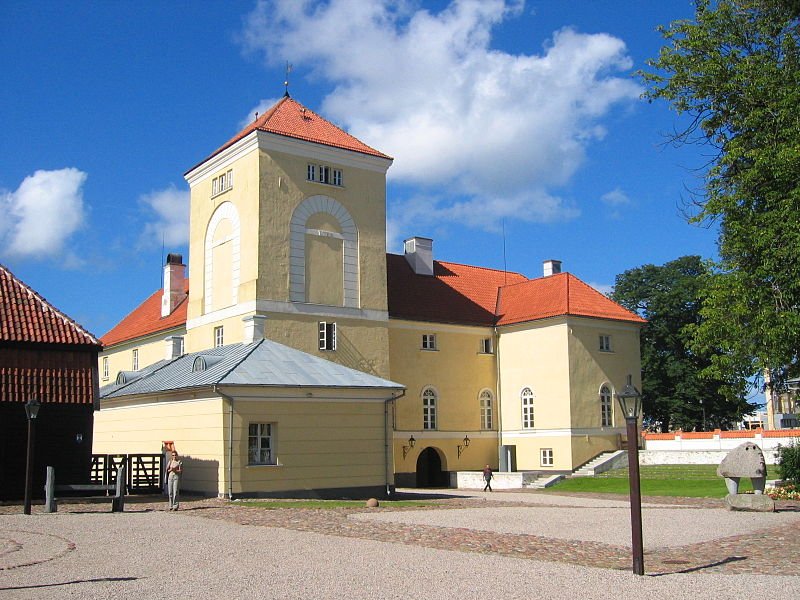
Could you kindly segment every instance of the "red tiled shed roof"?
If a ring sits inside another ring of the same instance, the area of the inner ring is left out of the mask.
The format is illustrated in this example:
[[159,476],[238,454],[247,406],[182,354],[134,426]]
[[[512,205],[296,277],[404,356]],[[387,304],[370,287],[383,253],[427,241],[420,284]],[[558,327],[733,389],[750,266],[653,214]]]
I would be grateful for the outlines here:
[[497,309],[498,325],[505,325],[564,315],[591,317],[633,322],[644,324],[645,320],[621,306],[576,277],[568,273],[561,273],[528,281],[520,284],[506,286],[501,289]]
[[525,277],[516,273],[446,262],[434,261],[434,276],[416,275],[403,255],[387,254],[388,298],[390,317],[437,322],[483,325],[495,325],[495,311],[498,289],[504,285],[528,281]]
[[[104,335],[100,339],[104,346],[109,346],[132,339],[183,326],[186,322],[187,314],[188,297],[183,299],[167,317],[161,317],[161,302],[163,290],[159,289],[155,292]],[[188,296],[189,281],[187,277],[184,281],[184,289]]]
[[256,130],[307,141],[392,160],[388,156],[367,145],[288,96],[285,96],[210,155],[201,164]]
[[40,295],[16,277],[4,266],[0,264],[0,342],[63,344],[85,346],[99,346],[100,342],[90,333],[77,323],[55,308]]

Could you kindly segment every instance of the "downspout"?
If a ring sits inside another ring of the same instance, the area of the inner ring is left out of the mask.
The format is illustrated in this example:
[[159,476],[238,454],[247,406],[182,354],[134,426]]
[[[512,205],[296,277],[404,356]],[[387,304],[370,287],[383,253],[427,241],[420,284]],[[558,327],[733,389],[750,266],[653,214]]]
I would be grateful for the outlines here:
[[403,390],[398,396],[393,395],[384,401],[384,423],[385,457],[385,481],[387,498],[391,497],[391,493],[389,480],[390,478],[389,474],[390,464],[389,456],[390,452],[390,446],[388,426],[389,415],[388,410],[389,404],[402,397],[407,393]]
[[212,388],[214,392],[229,402],[229,433],[228,456],[228,499],[233,500],[232,484],[233,468],[233,411],[234,399],[220,390],[215,383]]
[[[496,326],[494,328],[496,367],[497,392],[497,423],[498,437],[497,435],[498,445],[497,449],[498,455],[498,468],[503,444],[502,410],[501,409],[501,398],[502,394],[500,361],[499,332]],[[510,473],[510,464],[508,467]]]

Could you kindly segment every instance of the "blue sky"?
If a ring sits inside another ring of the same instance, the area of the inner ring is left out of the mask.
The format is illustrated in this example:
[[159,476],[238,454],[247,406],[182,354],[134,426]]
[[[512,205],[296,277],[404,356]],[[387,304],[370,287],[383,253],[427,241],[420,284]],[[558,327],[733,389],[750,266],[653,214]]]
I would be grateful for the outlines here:
[[187,257],[188,187],[182,175],[238,131],[253,113],[282,95],[285,61],[291,62],[290,93],[296,99],[396,159],[388,175],[389,252],[401,252],[401,240],[414,234],[433,238],[436,259],[519,271],[530,277],[540,276],[543,259],[561,259],[565,269],[606,292],[620,272],[647,263],[660,264],[686,254],[714,257],[716,231],[687,224],[680,211],[681,199],[700,184],[696,170],[704,161],[698,149],[664,147],[665,135],[679,125],[669,107],[639,100],[640,84],[632,74],[663,45],[656,26],[694,15],[690,0],[643,2],[617,0],[412,2],[333,0],[329,2],[56,2],[6,1],[0,45],[5,65],[4,85],[0,87],[0,261],[59,308],[100,337],[161,284],[162,245]]

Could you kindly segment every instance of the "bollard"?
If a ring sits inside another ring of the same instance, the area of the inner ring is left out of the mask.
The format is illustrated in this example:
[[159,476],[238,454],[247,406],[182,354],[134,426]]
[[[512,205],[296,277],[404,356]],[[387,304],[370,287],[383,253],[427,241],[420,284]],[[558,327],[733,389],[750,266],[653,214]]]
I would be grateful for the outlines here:
[[57,503],[54,492],[55,492],[55,471],[53,466],[47,466],[46,469],[45,498],[45,502],[44,513],[52,513],[57,512]]
[[124,507],[126,487],[126,467],[124,461],[123,464],[119,467],[117,471],[115,495],[112,501],[112,512],[124,512]]

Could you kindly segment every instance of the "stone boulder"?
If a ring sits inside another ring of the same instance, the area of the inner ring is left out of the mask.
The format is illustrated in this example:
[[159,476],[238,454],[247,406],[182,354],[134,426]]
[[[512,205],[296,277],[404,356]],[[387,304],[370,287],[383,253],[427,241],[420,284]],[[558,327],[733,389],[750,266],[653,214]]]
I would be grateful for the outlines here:
[[752,442],[745,442],[728,453],[717,468],[717,475],[725,478],[726,485],[730,495],[738,495],[739,479],[746,476],[751,479],[755,494],[760,495],[764,493],[767,469],[762,450]]

